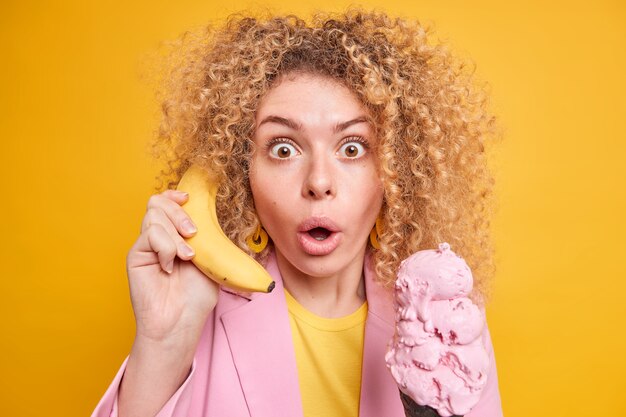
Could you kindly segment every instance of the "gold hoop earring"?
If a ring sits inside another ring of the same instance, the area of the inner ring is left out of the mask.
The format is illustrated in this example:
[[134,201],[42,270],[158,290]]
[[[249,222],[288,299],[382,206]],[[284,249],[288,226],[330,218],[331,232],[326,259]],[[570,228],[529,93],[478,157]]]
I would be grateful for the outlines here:
[[249,248],[256,253],[260,253],[267,246],[268,240],[268,236],[267,232],[263,229],[259,223],[256,230],[253,235],[248,237],[246,240],[246,242]]
[[382,234],[382,223],[381,216],[379,215],[376,220],[375,227],[373,227],[370,233],[370,242],[372,246],[376,249],[380,249],[380,245],[378,241],[379,236]]

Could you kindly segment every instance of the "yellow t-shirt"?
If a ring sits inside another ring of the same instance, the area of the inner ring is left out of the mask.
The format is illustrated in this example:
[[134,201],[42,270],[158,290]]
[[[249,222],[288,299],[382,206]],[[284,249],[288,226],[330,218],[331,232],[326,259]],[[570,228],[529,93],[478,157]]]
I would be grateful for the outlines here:
[[365,323],[367,314],[367,301],[351,315],[331,319],[318,316],[306,309],[285,289],[297,365],[304,417],[352,416],[358,417],[361,385],[361,371]]

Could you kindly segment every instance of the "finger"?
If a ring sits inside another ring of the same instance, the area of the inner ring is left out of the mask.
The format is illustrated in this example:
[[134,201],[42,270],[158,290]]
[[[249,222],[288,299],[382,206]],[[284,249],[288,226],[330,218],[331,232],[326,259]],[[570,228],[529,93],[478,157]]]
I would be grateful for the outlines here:
[[[180,204],[165,195],[159,194],[151,196],[148,202],[148,211],[152,208],[159,208],[165,213],[170,221],[174,226],[178,233],[186,237],[192,236],[197,232],[197,228],[191,219],[180,205]],[[144,221],[142,225],[142,233],[149,224]],[[186,197],[181,199],[185,201]],[[173,193],[169,193],[171,196]]]
[[188,260],[192,258],[195,254],[192,248],[185,241],[183,237],[179,234],[171,220],[162,209],[156,207],[154,208],[150,208],[144,217],[144,221],[146,229],[154,224],[158,224],[163,227],[172,240],[174,241],[177,247],[177,254],[181,259]]
[[189,196],[190,195],[186,192],[181,191],[177,190],[169,190],[169,189],[164,191],[160,194],[165,197],[177,202],[181,204],[187,200]]
[[162,225],[158,223],[154,223],[139,237],[138,248],[139,250],[150,251],[157,254],[158,262],[163,270],[170,274],[173,270],[174,261],[177,251],[177,245]]

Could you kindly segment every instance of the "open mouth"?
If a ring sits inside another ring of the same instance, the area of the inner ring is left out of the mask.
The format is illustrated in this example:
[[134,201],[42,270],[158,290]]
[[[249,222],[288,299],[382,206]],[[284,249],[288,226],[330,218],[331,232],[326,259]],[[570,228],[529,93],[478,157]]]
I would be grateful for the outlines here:
[[298,227],[297,238],[301,248],[305,252],[310,255],[317,256],[323,256],[331,254],[340,244],[343,238],[343,234],[338,226],[328,218],[322,216],[318,217],[311,217],[302,222]]
[[307,232],[310,236],[319,241],[322,241],[329,237],[332,232],[325,228],[321,227],[317,227],[312,229]]

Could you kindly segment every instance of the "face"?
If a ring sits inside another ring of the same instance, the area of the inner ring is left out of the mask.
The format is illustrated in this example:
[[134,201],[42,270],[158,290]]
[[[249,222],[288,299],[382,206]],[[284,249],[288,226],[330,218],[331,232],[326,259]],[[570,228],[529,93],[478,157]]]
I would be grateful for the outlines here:
[[256,149],[251,161],[250,182],[256,210],[263,226],[273,241],[278,258],[285,259],[296,271],[309,276],[318,277],[336,275],[362,260],[371,230],[382,206],[383,194],[382,182],[378,174],[375,148],[377,141],[366,110],[348,88],[329,79],[305,74],[284,78],[263,97],[256,114],[254,140]]

